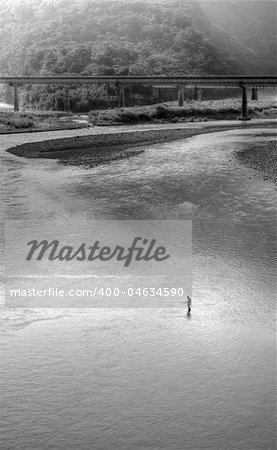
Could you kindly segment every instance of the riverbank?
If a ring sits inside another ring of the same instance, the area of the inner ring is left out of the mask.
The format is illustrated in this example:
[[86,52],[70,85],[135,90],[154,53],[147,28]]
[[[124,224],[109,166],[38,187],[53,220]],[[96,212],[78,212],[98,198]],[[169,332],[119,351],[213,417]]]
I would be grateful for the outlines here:
[[61,112],[42,111],[30,112],[22,112],[0,111],[0,135],[3,134],[34,132],[49,131],[54,131],[66,129],[78,129],[90,126],[87,120],[83,120],[83,116],[78,116]]
[[[182,107],[176,106],[176,102],[169,102],[160,104],[111,109],[102,111],[91,111],[89,115],[89,119],[93,125],[103,126],[106,125],[132,124],[141,123],[176,123],[200,121],[223,120],[236,120],[241,114],[241,99],[237,98],[228,98],[230,99],[197,101],[186,101]],[[256,101],[250,101],[248,104],[248,116],[251,118],[277,118],[277,103],[276,98],[272,97]]]
[[94,134],[83,136],[79,135],[68,138],[45,140],[39,142],[19,144],[8,151],[17,156],[23,156],[29,158],[36,158],[69,159],[77,156],[88,155],[94,159],[101,160],[102,155],[106,160],[108,153],[113,160],[113,154],[124,151],[126,149],[187,138],[197,134],[218,131],[226,128],[217,125],[199,129],[183,128],[174,128],[141,130],[126,132],[117,132],[105,134]]
[[263,176],[264,180],[269,180],[277,182],[277,141],[270,141],[272,142],[257,145],[253,146],[242,151],[240,151],[235,154],[237,159],[242,163],[254,169],[258,170],[264,174]]
[[21,135],[21,139],[7,139],[6,142],[6,150],[17,156],[29,158],[45,158],[58,159],[70,164],[89,164],[91,167],[100,164],[106,163],[116,159],[122,159],[143,151],[141,147],[148,145],[166,142],[188,138],[195,135],[227,130],[237,128],[248,128],[257,126],[257,124],[275,125],[277,122],[260,120],[258,121],[245,122],[219,121],[202,123],[161,125],[136,126],[120,127],[120,129],[113,127],[95,127],[88,130],[74,130],[52,133],[38,133],[36,137],[28,135]]
[[[150,105],[92,111],[88,115],[84,114],[77,114],[54,111],[24,111],[20,112],[6,111],[0,111],[0,134],[22,133],[65,130],[77,129],[98,126],[107,126],[145,124],[162,124],[204,122],[219,120],[237,120],[241,113],[241,99],[232,99],[197,101],[186,101],[183,107],[176,106],[176,102],[172,102]],[[248,114],[251,119],[277,119],[277,103],[275,97],[271,97],[255,101],[249,101]]]

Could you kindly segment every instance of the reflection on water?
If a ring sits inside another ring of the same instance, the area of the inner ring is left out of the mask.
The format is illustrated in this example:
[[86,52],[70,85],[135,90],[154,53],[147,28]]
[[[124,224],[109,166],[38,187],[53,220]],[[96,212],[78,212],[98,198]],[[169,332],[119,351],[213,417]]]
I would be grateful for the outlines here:
[[80,311],[76,310],[44,311],[6,311],[2,312],[4,376],[4,415],[3,428],[4,448],[104,449],[108,448],[223,449],[273,449],[273,411],[274,309],[275,283],[274,278],[275,230],[274,185],[263,181],[254,171],[239,165],[232,156],[233,151],[260,141],[272,138],[272,130],[258,129],[203,135],[182,141],[152,146],[136,157],[89,169],[64,165],[52,160],[27,160],[4,154],[1,161],[9,176],[1,183],[7,219],[34,219],[40,217],[47,219],[61,217],[68,220],[69,228],[72,221],[89,226],[91,219],[187,219],[193,217],[194,277],[192,312],[189,321],[185,310],[135,311]]

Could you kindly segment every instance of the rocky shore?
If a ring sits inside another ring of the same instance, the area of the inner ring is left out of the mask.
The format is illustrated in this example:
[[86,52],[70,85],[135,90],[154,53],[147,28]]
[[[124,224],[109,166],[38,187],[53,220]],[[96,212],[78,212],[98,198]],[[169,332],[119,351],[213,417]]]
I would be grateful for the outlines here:
[[45,134],[41,135],[37,139],[28,139],[19,141],[19,145],[11,146],[6,150],[17,156],[29,158],[45,158],[58,159],[70,164],[82,164],[85,159],[91,166],[111,161],[115,159],[127,157],[137,152],[142,151],[139,147],[186,138],[199,134],[228,130],[234,128],[243,128],[256,125],[253,123],[243,124],[227,122],[223,123],[218,121],[210,124],[206,123],[178,126],[174,125],[163,128],[158,128],[138,129],[134,127],[129,131],[115,131],[90,129],[91,131],[82,130],[66,138],[66,133],[53,140],[48,134],[46,138],[41,139]]
[[[124,159],[144,151],[143,146],[188,138],[195,135],[241,128],[250,128],[258,126],[274,127],[277,122],[268,120],[254,120],[250,122],[218,121],[187,124],[155,125],[146,125],[122,127],[94,127],[89,129],[48,132],[20,135],[16,134],[3,136],[0,149],[7,151],[16,156],[30,158],[47,158],[60,160],[63,164],[84,165],[91,167],[119,159]],[[250,149],[235,155],[239,161],[252,167],[264,170],[266,179],[276,179],[276,160],[274,143],[271,143],[266,151],[258,149]]]
[[186,128],[159,129],[141,130],[126,132],[122,132],[103,134],[80,135],[67,138],[46,140],[38,142],[31,142],[20,144],[7,150],[13,155],[30,158],[45,158],[58,159],[68,164],[89,163],[90,166],[106,163],[112,160],[126,158],[142,151],[140,147],[152,144],[161,143],[190,137],[197,134],[206,133],[217,131],[222,131],[228,127],[209,126],[204,129]]
[[272,181],[277,182],[277,141],[270,141],[270,142],[262,144],[257,145],[251,148],[248,148],[242,151],[236,153],[236,156],[239,161],[251,168],[261,171],[263,175],[264,180],[268,180]]

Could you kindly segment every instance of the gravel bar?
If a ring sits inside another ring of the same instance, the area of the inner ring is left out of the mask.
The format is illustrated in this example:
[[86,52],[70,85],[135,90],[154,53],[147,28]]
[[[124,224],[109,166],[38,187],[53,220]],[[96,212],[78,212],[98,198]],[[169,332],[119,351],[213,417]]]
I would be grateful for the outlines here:
[[277,182],[277,141],[271,141],[263,144],[258,144],[244,150],[237,152],[236,156],[239,161],[252,168],[260,171],[264,174],[263,179]]

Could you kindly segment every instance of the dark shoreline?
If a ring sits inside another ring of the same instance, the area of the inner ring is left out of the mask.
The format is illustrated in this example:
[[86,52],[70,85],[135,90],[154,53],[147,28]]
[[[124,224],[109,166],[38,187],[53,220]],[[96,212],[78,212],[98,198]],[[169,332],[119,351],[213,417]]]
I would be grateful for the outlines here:
[[277,183],[277,141],[269,141],[271,142],[261,143],[253,146],[244,150],[235,153],[236,158],[243,164],[251,168],[259,171],[263,173],[264,180],[268,180]]
[[[143,146],[188,138],[196,135],[251,127],[251,123],[237,122],[231,125],[227,124],[223,125],[213,124],[203,127],[196,128],[194,127],[183,127],[140,130],[112,132],[106,133],[83,135],[78,135],[71,137],[65,137],[40,141],[23,143],[7,149],[8,152],[20,157],[33,158],[48,158],[55,159],[77,157],[84,154],[92,157],[97,155],[100,156],[102,152],[111,154],[118,151]],[[256,127],[256,123],[253,123],[252,127]]]
[[204,129],[186,128],[164,129],[154,130],[156,129],[131,131],[105,134],[97,134],[81,136],[76,136],[68,138],[61,138],[29,143],[24,143],[8,149],[7,151],[17,156],[29,158],[45,158],[65,160],[70,163],[73,159],[75,163],[85,158],[90,159],[91,163],[99,164],[118,159],[119,155],[124,153],[128,154],[127,150],[134,148],[177,140],[188,138],[200,134],[227,130],[231,128],[227,126],[223,127],[215,126],[211,126]]
[[[184,139],[197,135],[229,130],[256,127],[256,123],[238,123],[230,125],[223,125],[213,124],[203,127],[195,128],[191,127],[181,128],[155,129],[103,133],[59,138],[34,142],[27,142],[7,149],[8,152],[19,157],[57,159],[64,164],[82,165],[84,164],[91,167],[101,164],[105,164],[115,160],[128,158],[142,152],[144,146]],[[258,145],[235,154],[236,159],[241,163],[264,172],[264,180],[269,180],[276,181],[276,143],[272,142]]]

